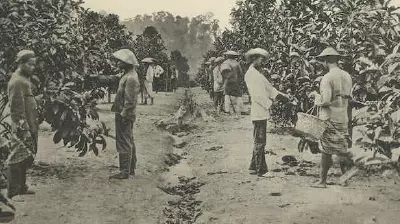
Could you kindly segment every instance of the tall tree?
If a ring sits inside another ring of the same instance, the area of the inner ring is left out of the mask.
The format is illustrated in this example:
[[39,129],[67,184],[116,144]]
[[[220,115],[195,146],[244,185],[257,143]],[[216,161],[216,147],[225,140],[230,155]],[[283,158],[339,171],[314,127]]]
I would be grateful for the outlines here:
[[171,52],[171,61],[173,62],[177,69],[179,73],[178,81],[178,85],[182,86],[186,86],[187,85],[189,81],[189,77],[188,72],[190,68],[188,64],[188,59],[182,55],[180,51],[176,50],[176,51]]
[[[159,32],[165,42],[166,48],[170,51],[178,50],[188,58],[188,63],[192,69],[196,69],[198,67],[202,57],[208,50],[212,48],[212,44],[219,29],[218,21],[214,19],[212,14],[201,15],[190,19],[186,17],[176,16],[168,12],[161,11],[154,13],[151,15],[139,15],[132,19],[127,20],[122,23],[126,25],[128,30],[136,34],[140,33],[148,26],[154,26]],[[192,79],[194,71],[189,71],[192,75]]]

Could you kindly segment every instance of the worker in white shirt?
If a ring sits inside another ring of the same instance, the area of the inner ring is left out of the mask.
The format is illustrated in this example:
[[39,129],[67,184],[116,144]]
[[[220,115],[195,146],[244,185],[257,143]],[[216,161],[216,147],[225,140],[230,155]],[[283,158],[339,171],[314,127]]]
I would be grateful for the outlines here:
[[148,66],[146,74],[146,79],[144,80],[145,98],[144,105],[147,105],[147,101],[149,97],[151,101],[151,105],[155,104],[154,103],[154,100],[153,83],[155,72],[155,60],[151,58],[146,58],[141,61],[148,64]]
[[266,162],[265,153],[266,141],[267,121],[269,117],[269,110],[274,100],[278,99],[287,101],[289,97],[287,95],[276,90],[260,71],[263,61],[266,60],[269,54],[266,50],[259,48],[252,49],[246,53],[246,59],[250,61],[251,64],[244,78],[248,89],[249,94],[251,97],[251,117],[254,127],[253,135],[254,141],[253,155],[251,161],[250,168],[250,174],[253,175],[263,176],[269,171]]

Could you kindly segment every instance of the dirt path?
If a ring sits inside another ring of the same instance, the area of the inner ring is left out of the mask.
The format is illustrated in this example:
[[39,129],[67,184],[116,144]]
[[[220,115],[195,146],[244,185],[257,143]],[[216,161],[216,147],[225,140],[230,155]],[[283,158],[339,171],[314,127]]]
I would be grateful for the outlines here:
[[[79,224],[83,223],[104,224],[108,223],[135,224],[159,223],[163,215],[162,209],[170,197],[156,187],[163,181],[161,174],[168,169],[165,163],[167,153],[171,151],[171,141],[166,134],[158,130],[153,124],[157,120],[174,112],[178,104],[177,100],[180,94],[160,93],[156,99],[156,106],[138,106],[138,118],[134,131],[135,141],[137,146],[138,166],[137,178],[133,180],[117,181],[108,182],[108,176],[118,171],[118,160],[113,139],[108,139],[108,148],[97,157],[91,154],[82,158],[77,157],[77,153],[71,150],[56,146],[52,142],[52,135],[46,129],[45,124],[39,142],[39,152],[37,160],[41,163],[29,175],[29,182],[36,191],[37,195],[26,197],[25,202],[16,204],[17,210],[17,216],[13,223],[33,224],[46,223],[50,224],[67,223]],[[105,121],[110,128],[114,126],[113,115],[106,110],[111,105],[99,105],[104,112],[101,112],[101,119]]]
[[[34,184],[37,194],[26,198],[26,202],[17,204],[18,213],[14,223],[56,223],[84,223],[103,224],[110,223],[135,224],[178,223],[176,217],[206,224],[245,224],[249,223],[320,224],[326,223],[339,224],[363,224],[372,223],[389,224],[398,223],[400,216],[400,177],[392,175],[387,177],[377,176],[357,176],[350,181],[349,187],[331,186],[327,189],[313,189],[308,186],[318,179],[319,156],[307,152],[300,155],[297,151],[298,139],[288,136],[268,134],[268,148],[277,155],[267,155],[270,170],[274,170],[275,178],[260,178],[248,175],[248,167],[252,149],[252,126],[248,115],[238,120],[227,116],[216,117],[217,121],[206,123],[199,119],[189,124],[198,126],[183,138],[189,143],[182,148],[171,147],[172,143],[166,132],[159,131],[152,123],[175,112],[181,92],[175,95],[171,94],[158,96],[157,106],[140,106],[135,132],[136,143],[138,150],[138,177],[134,180],[108,182],[108,176],[117,170],[117,155],[113,141],[109,140],[109,148],[98,157],[92,155],[79,159],[76,153],[64,148],[54,146],[49,133],[45,131],[40,138],[39,164],[29,176],[30,183]],[[308,161],[300,167],[283,165],[281,159],[282,155],[292,155],[301,160]],[[206,109],[212,108],[205,92],[195,89],[199,105]],[[181,155],[180,163],[171,167],[166,165],[169,159],[168,155]],[[113,128],[113,115],[104,111],[101,118]],[[338,178],[339,168],[334,168],[331,173],[330,181],[335,182]]]
[[[248,175],[248,167],[252,150],[252,125],[248,116],[238,120],[225,116],[217,117],[218,122],[204,123],[198,122],[199,128],[183,151],[186,158],[185,162],[190,169],[190,173],[200,181],[206,183],[201,189],[196,199],[202,202],[201,207],[202,215],[197,219],[197,223],[217,224],[268,223],[302,224],[311,223],[320,224],[324,223],[341,224],[347,223],[351,224],[378,223],[387,224],[398,223],[400,216],[400,180],[398,176],[383,177],[379,176],[365,177],[358,176],[351,180],[349,187],[331,186],[327,189],[315,189],[308,187],[316,180],[318,175],[319,155],[313,155],[308,151],[300,155],[297,151],[298,140],[292,137],[272,134],[268,134],[268,146],[276,155],[267,156],[270,170],[276,170],[274,179],[260,178]],[[282,165],[281,159],[282,155],[292,155],[309,162],[307,166],[301,167],[290,167]],[[198,92],[198,101],[205,107],[210,107],[209,100],[205,94]],[[331,171],[330,181],[335,182],[338,178],[339,169],[337,167]],[[271,196],[271,193],[279,193],[281,196]]]

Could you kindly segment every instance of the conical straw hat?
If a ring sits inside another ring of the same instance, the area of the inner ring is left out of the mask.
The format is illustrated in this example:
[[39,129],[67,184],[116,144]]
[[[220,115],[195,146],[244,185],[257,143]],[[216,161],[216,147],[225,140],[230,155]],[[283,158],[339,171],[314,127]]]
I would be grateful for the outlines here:
[[269,55],[268,51],[265,50],[261,48],[254,48],[256,49],[252,49],[248,51],[245,55],[246,59],[249,59],[250,56],[255,55],[261,55],[265,57],[268,57]]
[[155,59],[153,58],[148,58],[150,57],[143,59],[142,62],[147,63],[154,63]]
[[134,53],[128,49],[122,49],[113,53],[113,56],[117,59],[131,65],[138,66],[139,66],[138,60],[137,59]]
[[330,47],[326,48],[325,50],[323,50],[321,54],[316,57],[319,58],[329,56],[343,56],[339,54],[334,48]]
[[223,61],[225,58],[223,57],[219,57],[215,59],[214,62],[214,63],[218,63]]
[[239,53],[235,51],[230,50],[226,52],[225,51],[224,55],[228,55],[237,56],[241,55]]

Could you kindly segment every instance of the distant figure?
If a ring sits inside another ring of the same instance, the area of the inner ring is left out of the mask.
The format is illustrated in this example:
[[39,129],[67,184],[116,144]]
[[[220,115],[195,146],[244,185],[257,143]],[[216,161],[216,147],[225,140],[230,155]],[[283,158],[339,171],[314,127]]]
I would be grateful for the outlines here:
[[150,58],[146,58],[141,61],[148,64],[148,67],[146,73],[146,77],[144,81],[145,97],[144,105],[147,105],[147,101],[150,97],[151,103],[152,106],[154,104],[154,100],[153,83],[155,72],[155,63],[154,59]]
[[124,72],[124,73],[120,80],[114,103],[112,107],[111,111],[115,113],[116,139],[116,148],[119,154],[119,159],[120,173],[110,176],[110,179],[127,179],[135,176],[136,162],[137,161],[136,154],[136,149],[133,137],[133,125],[136,120],[136,109],[138,98],[140,91],[140,84],[138,75],[136,70],[139,64],[134,53],[127,49],[122,49],[112,54],[118,61],[118,65]]
[[[17,55],[18,68],[14,73],[8,83],[8,94],[10,106],[12,133],[13,131],[12,146],[13,146],[6,162],[9,166],[8,173],[7,195],[9,199],[19,195],[34,194],[35,192],[28,190],[28,186],[26,184],[26,170],[31,167],[34,159],[34,155],[37,153],[38,131],[39,127],[38,118],[37,103],[32,92],[32,84],[30,80],[36,65],[36,57],[34,51],[22,50]],[[23,201],[23,198],[16,198],[15,201]]]
[[349,120],[348,115],[348,109],[352,85],[352,77],[346,72],[338,67],[338,63],[341,56],[334,48],[327,48],[317,57],[324,62],[324,66],[329,69],[329,72],[323,76],[320,85],[320,95],[315,93],[315,104],[321,108],[319,117],[323,120],[329,120],[330,124],[326,129],[321,139],[322,150],[321,167],[320,181],[317,185],[313,185],[313,187],[320,188],[326,188],[327,175],[329,170],[333,163],[332,158],[332,154],[339,156],[341,169],[343,174],[353,165],[352,158],[351,160],[352,154],[347,151],[348,145],[348,124]]
[[164,69],[159,65],[153,65],[155,66],[154,73],[154,89],[157,94],[161,89],[162,84],[162,80],[161,76],[164,72]]
[[220,69],[220,67],[224,59],[223,57],[219,57],[214,60],[215,67],[213,71],[213,76],[214,84],[213,88],[214,94],[214,106],[217,113],[218,115],[223,110],[224,100],[224,83],[222,75]]
[[225,112],[229,113],[233,112],[239,117],[243,111],[242,87],[243,79],[243,72],[241,67],[237,59],[240,54],[234,51],[226,51],[225,55],[227,59],[221,66],[220,70],[224,79],[225,108]]
[[179,74],[179,70],[175,67],[172,68],[171,79],[171,83],[172,91],[175,92],[176,92],[177,88],[177,82]]
[[215,67],[214,60],[215,62],[216,57],[211,57],[207,63],[208,67],[206,67],[206,73],[208,80],[208,86],[210,98],[211,99],[213,100],[214,98],[214,93],[213,88],[214,84],[213,71]]
[[254,144],[253,153],[250,165],[250,174],[253,175],[264,176],[268,171],[265,156],[265,151],[267,136],[267,121],[269,117],[269,111],[274,99],[288,100],[288,96],[276,90],[260,71],[262,63],[266,60],[269,54],[266,50],[259,48],[255,49],[252,49],[246,53],[246,57],[251,63],[250,67],[245,75],[245,80],[251,99],[251,117],[254,128],[253,134],[254,140]]

